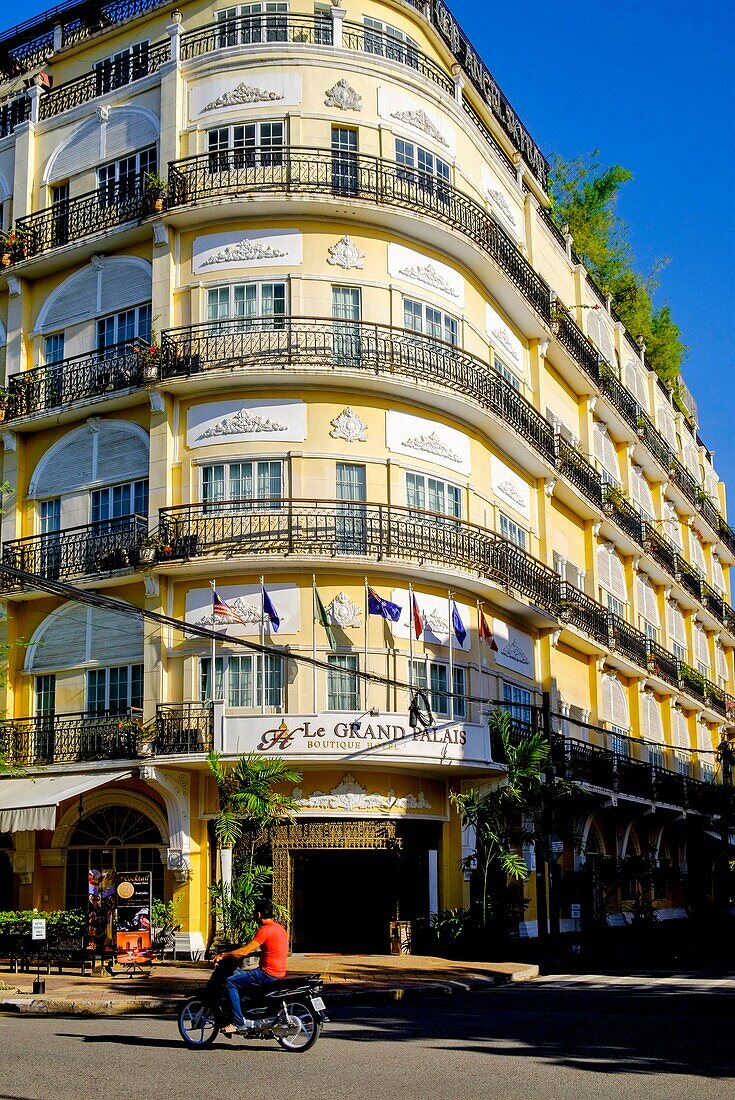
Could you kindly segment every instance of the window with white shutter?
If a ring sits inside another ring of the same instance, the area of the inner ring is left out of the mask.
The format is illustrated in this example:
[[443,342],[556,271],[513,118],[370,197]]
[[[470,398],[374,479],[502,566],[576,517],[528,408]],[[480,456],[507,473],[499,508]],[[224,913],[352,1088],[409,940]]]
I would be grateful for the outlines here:
[[729,676],[728,655],[724,648],[720,645],[716,643],[715,651],[717,675],[720,686],[727,688],[729,680]]
[[644,372],[639,365],[632,360],[628,360],[625,365],[624,376],[625,385],[634,396],[641,407],[647,411],[649,407],[649,402],[648,389]]
[[700,623],[693,623],[693,639],[695,660],[697,665],[698,671],[708,677],[710,669],[710,660],[708,640],[706,632]]
[[610,739],[610,746],[614,752],[627,755],[629,751],[628,747],[629,743],[626,736],[630,731],[630,720],[626,692],[622,684],[613,676],[603,673],[602,680],[601,707],[603,720],[611,727],[613,735]]
[[38,332],[47,333],[63,330],[69,326],[113,312],[118,312],[149,301],[152,295],[152,267],[145,259],[135,257],[101,257],[67,278],[46,299],[39,312],[35,327]]
[[679,517],[673,502],[666,500],[663,507],[664,511],[664,518],[663,523],[666,536],[681,550],[683,547],[683,542]]
[[109,114],[105,121],[95,114],[83,122],[60,142],[50,156],[44,182],[50,184],[77,176],[81,173],[97,167],[103,160],[121,157],[130,152],[157,143],[159,135],[159,123],[151,111],[123,106],[108,106]]
[[29,499],[54,497],[88,488],[90,483],[129,481],[148,476],[149,456],[148,436],[143,429],[132,423],[114,420],[101,420],[92,425],[85,425],[70,432],[51,447],[37,465],[28,492]]
[[715,762],[712,732],[709,726],[704,722],[697,721],[696,726],[697,738],[698,760],[701,778],[707,781],[713,781],[715,770]]
[[604,480],[620,485],[621,481],[620,471],[616,447],[608,432],[607,426],[599,421],[594,421],[593,426],[593,447],[595,456],[602,469]]
[[675,424],[672,412],[669,407],[660,402],[657,405],[656,420],[659,431],[671,449],[676,453],[678,448]]
[[606,322],[601,308],[595,307],[585,311],[587,322],[587,331],[590,338],[597,346],[602,355],[610,365],[615,365],[616,361],[613,338]]
[[703,576],[707,576],[706,562],[703,545],[693,529],[690,534],[691,560]]
[[683,446],[683,455],[684,465],[695,480],[699,485],[701,482],[701,474],[697,449],[692,443],[685,442]]
[[640,467],[634,466],[631,469],[631,487],[633,498],[646,518],[653,523],[655,513],[651,490]]
[[712,584],[722,595],[726,595],[727,590],[724,572],[722,565],[716,553],[714,551],[711,557],[712,567]]
[[705,473],[704,484],[705,490],[712,500],[716,507],[719,507],[719,480],[715,472],[710,468],[705,465]]
[[657,595],[647,576],[639,573],[636,579],[636,595],[638,607],[638,612],[641,622],[641,628],[648,638],[658,642],[660,626],[660,619]]
[[60,670],[72,670],[91,663],[95,665],[116,664],[138,664],[143,661],[144,639],[142,622],[131,616],[77,604],[65,604],[45,618],[35,632],[27,651],[25,668],[26,672],[41,673]]
[[684,617],[679,607],[675,602],[671,601],[668,605],[667,623],[671,645],[674,656],[678,659],[686,662],[687,658],[687,644]]
[[685,712],[675,707],[672,711],[672,739],[675,750],[677,769],[680,774],[689,774],[691,769],[691,756],[689,751],[691,747],[689,725]]
[[660,705],[655,695],[646,691],[641,695],[641,712],[642,732],[649,761],[659,767],[663,767],[665,762],[663,749],[664,743],[664,736]]
[[608,544],[598,547],[597,554],[598,580],[602,593],[602,601],[615,613],[624,617],[628,599],[628,595],[624,567],[613,546]]

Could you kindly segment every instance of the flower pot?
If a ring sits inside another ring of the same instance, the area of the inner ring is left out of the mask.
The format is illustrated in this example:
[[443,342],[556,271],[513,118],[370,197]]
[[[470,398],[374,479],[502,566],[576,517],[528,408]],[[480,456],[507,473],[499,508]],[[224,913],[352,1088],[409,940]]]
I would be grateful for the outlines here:
[[155,754],[155,744],[151,741],[142,741],[137,743],[137,755],[140,757],[149,757]]
[[143,376],[145,382],[155,382],[158,378],[158,364],[152,360],[145,363],[143,367]]
[[158,196],[153,198],[152,203],[152,209],[156,212],[162,212],[164,207],[164,200],[163,196]]
[[141,548],[140,553],[140,564],[153,564],[156,560],[156,548],[153,546],[146,546]]
[[0,262],[3,267],[9,267],[12,262],[12,256],[10,252],[3,252],[0,256]]

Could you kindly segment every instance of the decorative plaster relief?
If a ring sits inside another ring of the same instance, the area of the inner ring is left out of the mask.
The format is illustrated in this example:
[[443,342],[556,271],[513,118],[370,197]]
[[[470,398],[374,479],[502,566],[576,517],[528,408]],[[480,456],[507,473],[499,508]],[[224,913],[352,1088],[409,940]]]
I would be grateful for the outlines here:
[[274,91],[270,91],[241,82],[232,90],[223,94],[203,107],[202,112],[210,111],[225,107],[284,100],[284,95]]
[[343,591],[336,595],[327,608],[331,618],[332,622],[344,629],[350,627],[362,627],[361,610]]
[[499,175],[495,173],[489,165],[483,163],[482,170],[482,183],[483,189],[491,203],[500,214],[502,218],[512,230],[515,237],[519,240],[522,234],[522,226],[519,207],[512,194]]
[[342,78],[325,93],[325,105],[329,107],[335,107],[344,110],[362,111],[362,98],[352,87],[346,79]]
[[367,789],[361,786],[349,772],[329,793],[317,791],[305,798],[301,787],[293,788],[293,799],[301,809],[314,809],[349,812],[360,811],[429,810],[431,806],[420,788],[416,795],[396,796],[392,789],[385,795],[376,792],[368,795]]
[[432,455],[446,458],[452,462],[460,464],[462,460],[459,455],[452,451],[442,439],[440,439],[436,432],[429,433],[431,434],[418,436],[412,439],[408,439],[404,441],[403,446],[409,449],[423,451]]
[[509,365],[517,367],[520,374],[525,374],[523,350],[523,346],[520,340],[513,332],[497,311],[488,303],[486,307],[486,329],[488,337],[502,358],[511,360]]
[[242,232],[222,232],[199,237],[194,240],[192,252],[192,274],[209,273],[209,268],[228,267],[247,269],[251,267],[286,266],[299,266],[302,261],[302,241],[300,232],[293,230],[252,230],[244,237]]
[[507,503],[527,520],[531,520],[531,490],[527,483],[516,473],[494,454],[491,458],[491,485],[494,493]]
[[431,259],[419,252],[391,242],[388,247],[388,271],[391,276],[419,285],[423,289],[428,288],[438,295],[448,300],[455,309],[465,307],[465,283],[462,275],[447,264]]
[[532,637],[511,627],[502,620],[493,619],[493,631],[499,649],[495,654],[495,663],[519,673],[529,678],[534,678],[534,642]]
[[388,449],[392,451],[434,461],[437,465],[469,475],[471,469],[469,440],[465,435],[455,429],[418,416],[391,410],[386,413],[386,438]]
[[350,442],[367,442],[367,424],[348,405],[335,419],[331,420],[332,428],[329,435],[333,438],[340,438]]
[[456,140],[455,129],[446,118],[433,109],[427,101],[401,92],[394,86],[380,85],[378,89],[378,113],[380,118],[398,130],[419,131],[424,137],[424,142],[428,137],[430,145],[439,147],[443,158],[450,160],[456,155]]
[[[446,599],[414,590],[414,595],[424,627],[423,639],[428,644],[448,648],[450,637],[450,623],[448,603]],[[401,616],[391,627],[394,637],[407,640],[411,635],[413,630],[413,621],[409,593],[407,589],[394,588],[389,598],[402,608]],[[456,651],[470,651],[476,623],[476,611],[457,599],[456,605],[463,624],[467,632],[464,643],[461,647],[455,634],[452,630],[452,648]]]
[[421,109],[410,110],[394,111],[391,114],[391,118],[404,122],[418,129],[432,137],[443,146],[448,148],[448,143],[446,139],[428,115],[425,110]]
[[346,270],[353,269],[363,270],[364,266],[365,253],[356,246],[349,236],[343,236],[337,243],[328,248],[328,264],[341,267]]
[[[217,592],[221,600],[232,612],[232,617],[229,621],[223,616],[213,616],[211,587],[187,590],[185,620],[198,626],[216,627],[222,638],[259,635],[262,614],[260,586],[252,584],[231,586],[218,584]],[[267,591],[280,619],[278,636],[298,634],[300,628],[300,595],[298,587],[294,584],[272,582],[266,577]],[[265,626],[269,625],[266,617]]]
[[189,448],[206,447],[221,443],[233,442],[239,439],[250,442],[259,439],[279,439],[303,442],[306,437],[306,409],[304,403],[295,399],[262,399],[249,401],[215,401],[191,407],[187,413],[187,444]]

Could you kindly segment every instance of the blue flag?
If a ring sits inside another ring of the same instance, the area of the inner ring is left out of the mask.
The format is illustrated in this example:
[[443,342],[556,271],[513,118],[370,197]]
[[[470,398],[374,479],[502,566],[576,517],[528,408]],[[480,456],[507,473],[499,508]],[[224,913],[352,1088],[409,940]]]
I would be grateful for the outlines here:
[[467,635],[467,631],[463,623],[457,607],[455,601],[452,601],[452,624],[456,638],[460,646],[462,646]]
[[269,620],[274,631],[277,632],[279,628],[281,620],[276,610],[264,585],[262,587],[262,599],[263,613]]
[[395,622],[399,619],[402,609],[400,606],[379,596],[374,589],[368,586],[368,610],[369,614],[377,615]]

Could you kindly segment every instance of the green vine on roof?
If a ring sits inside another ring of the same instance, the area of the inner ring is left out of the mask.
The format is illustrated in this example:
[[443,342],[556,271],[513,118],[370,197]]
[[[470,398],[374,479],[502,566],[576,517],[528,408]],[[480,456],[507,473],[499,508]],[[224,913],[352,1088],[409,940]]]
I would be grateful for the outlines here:
[[673,320],[668,305],[656,307],[652,297],[659,285],[658,276],[668,261],[667,257],[658,261],[647,277],[636,272],[627,227],[615,212],[621,186],[633,179],[632,172],[619,165],[603,167],[597,150],[569,160],[556,155],[551,160],[550,192],[553,218],[560,226],[567,225],[573,238],[574,248],[601,289],[611,295],[614,308],[634,338],[642,337],[646,346],[646,359],[668,388],[675,389],[686,350],[679,328]]

